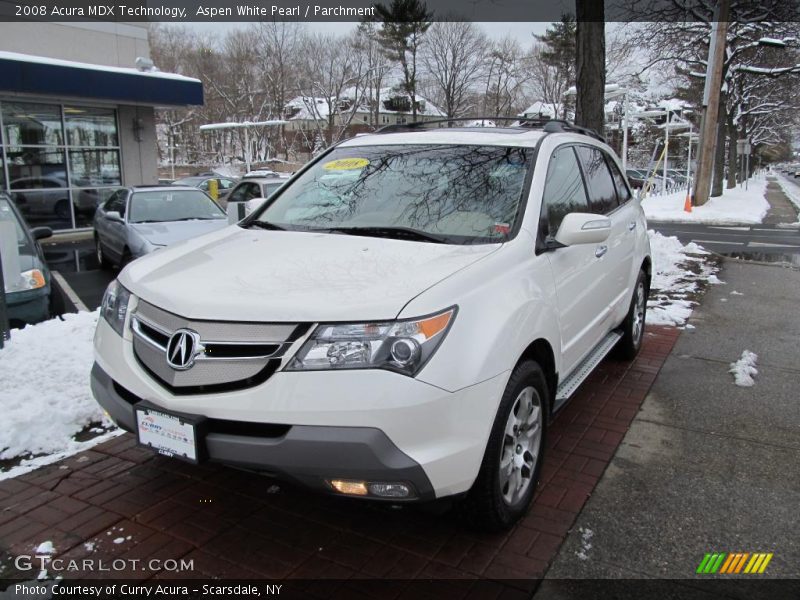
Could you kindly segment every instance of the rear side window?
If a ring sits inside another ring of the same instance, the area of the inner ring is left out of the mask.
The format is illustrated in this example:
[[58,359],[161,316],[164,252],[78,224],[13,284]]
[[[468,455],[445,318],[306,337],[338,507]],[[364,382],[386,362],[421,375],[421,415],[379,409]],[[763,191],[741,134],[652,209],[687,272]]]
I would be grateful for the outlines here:
[[576,148],[584,169],[592,213],[607,214],[618,207],[617,194],[615,186],[602,152],[598,149],[586,146],[580,146]]
[[574,212],[590,212],[587,198],[577,159],[573,147],[563,147],[554,151],[549,163],[545,182],[542,209],[542,218],[546,221],[547,235],[551,236],[555,235],[564,217],[568,214]]
[[610,157],[606,156],[606,159],[612,175],[616,188],[618,201],[620,205],[624,204],[630,200],[632,196],[624,178],[621,173],[616,164]]

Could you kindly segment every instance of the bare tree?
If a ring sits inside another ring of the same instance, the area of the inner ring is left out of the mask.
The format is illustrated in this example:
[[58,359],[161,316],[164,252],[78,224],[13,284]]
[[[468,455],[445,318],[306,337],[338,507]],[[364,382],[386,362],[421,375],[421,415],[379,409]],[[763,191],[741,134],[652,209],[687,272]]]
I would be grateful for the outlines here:
[[526,76],[521,67],[522,50],[518,40],[509,36],[493,44],[486,57],[484,107],[483,114],[498,116],[512,116],[520,110],[520,95]]
[[426,46],[423,52],[422,61],[428,76],[435,86],[447,117],[451,118],[463,115],[470,107],[468,103],[470,93],[483,75],[484,60],[489,44],[485,35],[474,23],[461,21],[440,21],[433,24],[427,34]]
[[365,88],[367,71],[363,60],[364,56],[355,50],[358,43],[358,33],[343,40],[329,34],[317,34],[308,37],[305,42],[304,62],[302,66],[304,74],[300,84],[301,96],[314,130],[323,147],[338,142],[350,125],[356,113],[364,107]]
[[369,125],[375,129],[380,125],[380,113],[381,91],[392,68],[381,46],[377,40],[377,25],[369,20],[359,24],[353,43],[353,50],[361,54],[361,60],[365,69],[364,89],[365,95],[364,101],[370,109]]

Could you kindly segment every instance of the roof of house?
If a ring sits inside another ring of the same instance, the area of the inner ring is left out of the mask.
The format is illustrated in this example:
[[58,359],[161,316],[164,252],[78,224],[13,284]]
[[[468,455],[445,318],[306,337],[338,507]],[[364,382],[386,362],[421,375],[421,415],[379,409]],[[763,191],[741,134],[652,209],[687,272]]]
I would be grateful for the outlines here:
[[[328,119],[330,106],[333,102],[328,102],[325,97],[298,96],[287,102],[286,109],[296,109],[298,112],[287,120],[307,120]],[[408,98],[409,94],[390,87],[385,87],[380,90],[379,114],[408,114],[412,111],[403,111],[390,109],[385,106],[385,102],[398,98]],[[446,117],[445,113],[424,97],[417,94],[416,98],[421,107],[418,113],[425,116]],[[340,101],[350,101],[355,94],[355,89],[345,91],[340,97]],[[356,112],[368,112],[372,110],[367,105],[364,100]]]

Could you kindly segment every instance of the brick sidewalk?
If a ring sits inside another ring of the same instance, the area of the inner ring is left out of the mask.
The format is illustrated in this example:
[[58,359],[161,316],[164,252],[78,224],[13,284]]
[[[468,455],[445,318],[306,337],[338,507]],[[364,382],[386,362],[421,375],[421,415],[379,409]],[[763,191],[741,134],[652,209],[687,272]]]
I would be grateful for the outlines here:
[[[35,573],[14,571],[13,557],[31,553],[41,541],[52,540],[58,558],[194,559],[194,572],[177,574],[147,571],[64,574],[66,579],[107,577],[137,579],[172,576],[259,579],[297,578],[486,579],[495,581],[498,596],[506,585],[532,589],[546,569],[617,448],[680,333],[676,328],[649,327],[642,352],[633,363],[605,360],[556,419],[549,433],[540,489],[528,515],[508,534],[486,535],[466,531],[453,517],[432,515],[411,508],[395,509],[385,505],[311,494],[254,474],[212,464],[197,466],[158,456],[136,446],[135,436],[127,434],[61,462],[0,483],[0,578],[32,579]],[[469,586],[453,584],[461,597],[469,592]]]

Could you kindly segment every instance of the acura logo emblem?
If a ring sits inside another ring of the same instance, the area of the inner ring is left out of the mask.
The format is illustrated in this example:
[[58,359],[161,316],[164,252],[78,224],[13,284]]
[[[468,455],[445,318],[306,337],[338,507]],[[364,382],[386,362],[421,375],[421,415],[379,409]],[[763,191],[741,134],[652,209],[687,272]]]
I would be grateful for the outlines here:
[[200,342],[200,338],[198,333],[188,329],[179,329],[173,333],[168,342],[166,352],[166,357],[168,365],[174,369],[179,370],[186,370],[192,367],[197,356],[203,353],[205,349]]

